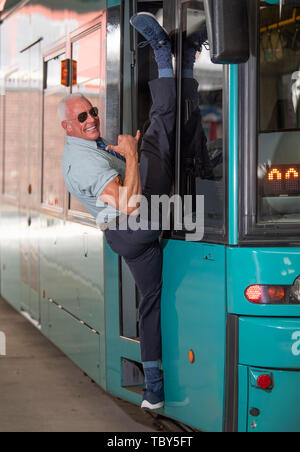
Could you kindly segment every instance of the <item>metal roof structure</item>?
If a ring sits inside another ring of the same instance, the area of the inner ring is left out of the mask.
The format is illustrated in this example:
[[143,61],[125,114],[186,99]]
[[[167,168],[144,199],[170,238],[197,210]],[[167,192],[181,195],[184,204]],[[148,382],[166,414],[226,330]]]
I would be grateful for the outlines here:
[[90,12],[99,10],[99,6],[100,0],[0,0],[0,17],[2,20],[16,7],[30,3],[30,5],[39,5],[47,7],[53,10],[73,10],[80,13],[83,12]]

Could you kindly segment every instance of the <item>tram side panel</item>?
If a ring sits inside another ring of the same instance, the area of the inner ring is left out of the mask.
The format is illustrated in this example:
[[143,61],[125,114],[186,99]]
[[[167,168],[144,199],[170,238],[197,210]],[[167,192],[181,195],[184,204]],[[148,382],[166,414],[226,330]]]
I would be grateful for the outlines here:
[[[205,431],[222,431],[224,419],[225,382],[226,298],[225,269],[225,246],[177,241],[167,241],[164,248],[164,282],[162,302],[163,367],[164,373],[166,402],[165,415]],[[173,265],[181,261],[184,265]]]
[[[57,118],[56,109],[59,99],[54,88],[57,80],[60,94],[67,94],[68,90],[61,86],[61,68],[56,53],[66,59],[64,35],[82,27],[89,29],[93,20],[101,16],[101,28],[103,34],[101,42],[101,56],[105,59],[106,7],[120,3],[97,0],[88,5],[70,5],[65,1],[65,8],[54,8],[51,1],[41,6],[38,1],[26,3],[4,20],[0,28],[1,35],[5,50],[0,69],[4,71],[4,92],[1,85],[0,114],[0,152],[4,163],[2,184],[10,206],[1,203],[1,262],[3,266],[1,273],[1,295],[19,311],[26,311],[41,327],[41,331],[98,383],[106,388],[104,302],[103,238],[98,229],[64,221],[67,211],[63,212],[63,199],[62,184],[58,179],[61,172],[58,158],[63,150],[64,137]],[[45,49],[49,49],[52,42],[55,55],[52,60],[57,62],[56,70],[43,71],[43,56]],[[106,64],[101,64],[95,51],[95,60],[101,69],[101,111],[105,112],[103,101],[104,95]],[[50,90],[42,101],[43,84]],[[100,34],[94,41],[95,49],[99,47]],[[70,54],[71,49],[69,41],[66,51]],[[8,48],[5,44],[9,38],[11,44]],[[80,61],[84,61],[84,55],[80,54]],[[61,50],[56,48],[62,42]],[[42,116],[45,126],[42,130]],[[13,68],[6,74],[7,68]],[[27,108],[24,116],[24,104]],[[47,74],[47,80],[42,79]]]
[[[225,402],[226,316],[225,246],[169,240],[163,242],[164,254],[162,305],[162,336],[163,354],[162,365],[165,389],[165,407],[160,413],[200,430],[217,432],[223,430]],[[144,378],[139,378],[138,364],[141,360],[139,343],[131,339],[120,337],[120,321],[118,313],[119,285],[115,283],[118,279],[118,258],[106,245],[105,251],[106,330],[107,356],[107,374],[108,392],[140,405]],[[128,366],[123,365],[126,359]]]
[[[260,432],[300,432],[300,423],[297,415],[300,399],[300,306],[288,299],[265,304],[258,301],[249,301],[246,297],[246,290],[249,286],[292,287],[300,273],[300,252],[298,248],[263,248],[259,249],[245,248],[229,248],[227,253],[228,271],[228,304],[229,312],[238,316],[238,340],[239,410],[238,414],[239,424],[239,431]],[[283,415],[288,412],[288,416]]]
[[20,216],[17,208],[13,206],[3,205],[1,207],[1,287],[1,296],[12,305],[15,309],[20,310],[21,306],[21,264],[20,241]]
[[104,295],[103,256],[103,240],[98,230],[74,223],[66,222],[46,216],[42,219],[42,231],[40,245],[40,259],[42,330],[47,337],[52,341],[95,381],[103,387],[106,387],[105,366]]

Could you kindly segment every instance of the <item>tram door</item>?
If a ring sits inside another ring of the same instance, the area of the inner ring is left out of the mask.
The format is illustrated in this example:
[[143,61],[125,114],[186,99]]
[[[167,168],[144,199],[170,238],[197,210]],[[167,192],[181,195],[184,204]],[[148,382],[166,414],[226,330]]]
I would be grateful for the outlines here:
[[[150,91],[148,85],[149,81],[157,78],[158,74],[153,52],[150,46],[139,51],[138,43],[144,39],[140,36],[137,36],[138,42],[135,42],[134,32],[131,26],[128,30],[129,38],[125,35],[130,41],[131,55],[131,65],[124,64],[124,74],[125,84],[132,85],[128,91],[128,86],[124,86],[124,96],[128,95],[129,90],[131,93],[131,98],[123,101],[124,108],[128,110],[128,104],[131,104],[131,111],[123,111],[123,132],[135,135],[137,130],[145,131],[149,118],[149,113],[152,101]],[[139,340],[138,310],[140,295],[127,265],[124,260],[121,260],[120,270],[121,284],[121,323],[120,328],[122,337]],[[129,3],[125,7],[125,23],[129,23],[129,18],[136,12],[146,11],[154,14],[163,26],[164,12],[163,1],[137,1],[135,6]],[[130,67],[130,73],[128,73],[128,67]]]
[[[61,48],[45,57],[44,62],[43,95],[43,107],[42,170],[41,193],[40,201],[42,210],[41,221],[41,230],[43,233],[40,242],[40,269],[41,295],[47,299],[52,298],[55,300],[61,299],[60,292],[60,288],[64,287],[64,283],[67,275],[63,275],[58,264],[58,260],[60,242],[59,238],[63,222],[62,218],[65,200],[64,183],[61,170],[59,172],[58,162],[61,162],[65,139],[64,131],[60,125],[57,113],[57,106],[64,96],[69,95],[69,89],[61,84],[61,70],[62,62],[66,60],[66,53],[65,48]],[[45,304],[42,304],[41,313],[41,320],[42,326],[44,326]],[[71,299],[76,300],[73,290]],[[78,316],[78,309],[76,313]]]
[[[2,272],[1,285],[2,295],[12,302],[17,308],[27,312],[35,320],[39,321],[38,254],[38,242],[33,230],[37,230],[39,216],[35,212],[39,198],[39,166],[38,157],[40,149],[41,85],[42,76],[41,53],[41,41],[39,40],[20,51],[19,60],[21,70],[17,67],[5,76],[4,105],[3,152],[3,161],[4,167],[2,185],[2,192],[4,196],[4,207],[2,207],[2,217],[3,237],[7,237],[2,246]],[[21,287],[17,284],[21,278]]]
[[[205,194],[205,231],[210,233],[211,237],[206,237],[206,241],[219,242],[223,243],[225,231],[224,224],[225,220],[223,150],[223,82],[224,74],[222,65],[213,65],[210,60],[208,49],[204,49],[201,56],[197,55],[197,62],[195,68],[195,77],[199,87],[199,100],[205,134],[207,138],[209,158],[213,161],[213,174],[202,177],[195,176],[194,165],[194,160],[182,156],[180,163],[180,175],[176,175],[175,190],[183,196],[188,195],[194,198],[196,194]],[[134,33],[131,26],[128,31],[129,37],[125,35],[129,42],[127,46],[131,49],[131,74],[128,69],[129,65],[124,62],[124,88],[123,132],[135,134],[138,129],[144,132],[148,126],[150,108],[152,102],[148,82],[156,78],[158,73],[153,51],[150,46],[139,48],[138,44],[144,40],[142,36]],[[131,338],[138,338],[137,312],[139,303],[139,295],[126,263],[122,260],[121,267],[121,335]],[[177,26],[178,12],[171,1],[140,1],[129,3],[125,8],[125,23],[129,23],[130,16],[136,12],[145,11],[154,14],[160,23],[171,33]],[[197,25],[197,21],[202,20],[204,14],[202,2],[199,11],[199,2],[185,1],[183,5],[183,19],[185,31],[190,32]],[[182,102],[182,123],[185,128],[190,109],[190,105]],[[182,137],[189,137],[192,132],[187,129],[182,131]],[[188,144],[181,138],[181,149],[187,149]],[[127,98],[129,89],[128,88],[131,82],[131,99]],[[176,231],[173,238],[183,239]],[[130,103],[132,111],[127,111]],[[179,61],[174,61],[175,68]],[[182,92],[186,88],[182,85]]]
[[22,67],[27,69],[21,74],[22,92],[23,100],[22,105],[27,107],[23,113],[21,125],[23,132],[24,142],[20,149],[20,184],[19,188],[20,210],[20,218],[21,282],[21,308],[31,316],[35,321],[40,321],[39,292],[39,260],[38,239],[37,232],[39,228],[39,216],[38,211],[40,200],[40,169],[41,127],[42,85],[42,72],[41,39],[28,47],[21,52]]
[[16,309],[20,310],[20,289],[18,283],[20,279],[19,224],[18,202],[19,182],[19,166],[18,157],[21,139],[22,128],[20,127],[18,136],[14,132],[13,124],[21,124],[20,115],[20,110],[18,107],[18,99],[20,99],[20,79],[17,66],[5,74],[1,96],[2,110],[3,116],[1,116],[2,129],[1,140],[3,168],[1,189],[1,193],[5,200],[1,205],[1,235],[2,239],[1,246],[1,296],[10,301]]

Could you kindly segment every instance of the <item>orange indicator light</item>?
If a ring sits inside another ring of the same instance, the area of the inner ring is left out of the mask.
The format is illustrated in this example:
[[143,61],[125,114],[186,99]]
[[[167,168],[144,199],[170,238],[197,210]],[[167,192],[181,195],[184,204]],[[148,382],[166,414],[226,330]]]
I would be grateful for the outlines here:
[[282,300],[285,296],[285,291],[283,287],[281,286],[272,286],[268,288],[268,295],[272,301],[278,301]]
[[195,355],[192,349],[191,351],[190,349],[189,354],[189,361],[193,364],[195,361]]
[[[61,61],[61,84],[66,87],[70,86],[70,82],[74,85],[78,84],[77,83],[77,61],[68,59]],[[70,80],[70,74],[72,70],[72,80]]]

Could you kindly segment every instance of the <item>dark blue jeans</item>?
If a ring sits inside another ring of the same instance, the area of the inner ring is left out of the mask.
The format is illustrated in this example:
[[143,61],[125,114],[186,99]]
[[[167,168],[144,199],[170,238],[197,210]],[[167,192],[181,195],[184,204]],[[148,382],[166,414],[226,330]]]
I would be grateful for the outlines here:
[[106,230],[106,238],[112,250],[124,258],[132,274],[138,288],[141,294],[141,300],[139,308],[139,328],[141,345],[142,361],[153,361],[161,359],[161,306],[162,272],[163,256],[158,237],[162,234],[158,231],[134,231],[129,230],[123,231],[116,231]]
[[[139,308],[139,325],[141,345],[142,361],[155,361],[161,359],[161,301],[163,256],[159,241],[161,231],[152,231],[149,224],[149,230],[143,230],[133,231],[129,229],[125,230],[109,230],[105,232],[108,243],[114,252],[123,257],[130,269],[141,295],[141,302]],[[157,195],[170,194],[173,179],[174,157],[174,136],[176,116],[176,87],[175,80],[170,78],[163,78],[149,82],[153,103],[150,113],[150,125],[144,136],[141,148],[140,170],[143,193],[149,200],[151,195]]]

